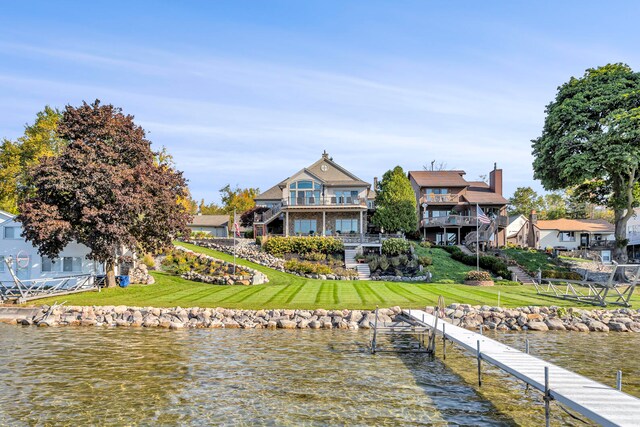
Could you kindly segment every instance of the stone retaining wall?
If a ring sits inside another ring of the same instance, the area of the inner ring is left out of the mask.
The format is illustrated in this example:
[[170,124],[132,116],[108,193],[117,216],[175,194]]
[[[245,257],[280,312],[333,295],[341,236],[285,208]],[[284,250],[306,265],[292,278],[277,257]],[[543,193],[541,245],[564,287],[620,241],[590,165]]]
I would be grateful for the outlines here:
[[[375,312],[367,310],[286,310],[236,310],[220,308],[164,308],[116,306],[58,306],[54,307],[44,306],[40,308],[24,308],[0,307],[0,322],[14,324],[46,326],[99,326],[156,327],[176,329],[187,328],[204,328],[333,329],[370,329],[375,321]],[[559,330],[581,332],[640,332],[640,310],[628,309],[600,310],[567,309],[555,307],[525,307],[510,309],[486,306],[473,306],[462,304],[452,304],[443,311],[447,322],[476,331],[482,324],[485,329],[505,331],[509,330],[520,331],[524,330],[539,331]],[[401,311],[400,306],[379,310],[378,322],[392,322]],[[433,313],[434,308],[427,308],[427,312]]]

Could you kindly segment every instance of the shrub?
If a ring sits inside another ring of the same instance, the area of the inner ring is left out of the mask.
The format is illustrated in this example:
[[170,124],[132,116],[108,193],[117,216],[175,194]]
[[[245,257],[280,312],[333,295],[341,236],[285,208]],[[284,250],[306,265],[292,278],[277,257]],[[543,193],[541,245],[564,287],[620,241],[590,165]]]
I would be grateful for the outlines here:
[[[509,278],[511,275],[505,262],[498,258],[493,256],[481,255],[479,259],[480,268],[491,271],[494,275]],[[456,250],[449,251],[451,254],[451,258],[458,261],[471,266],[476,266],[477,261],[475,255],[465,255],[460,249],[456,247]]]
[[373,272],[377,270],[379,266],[379,263],[377,258],[376,258],[369,260],[368,264],[370,271]]
[[389,259],[386,256],[382,255],[384,256],[380,257],[379,264],[379,266],[382,271],[387,271],[385,270],[389,269],[390,265]]
[[409,261],[409,257],[408,256],[403,254],[403,255],[398,256],[399,261],[401,266],[407,265],[408,261]]
[[424,267],[425,267],[429,266],[433,264],[433,261],[431,257],[427,256],[422,256],[418,257],[418,263]]
[[455,281],[451,279],[441,279],[434,283],[445,284],[455,284]]
[[322,261],[326,260],[327,256],[326,254],[318,252],[309,252],[309,253],[301,255],[302,258],[309,261]]
[[155,260],[153,256],[149,253],[146,253],[141,260],[143,264],[145,264],[148,268],[149,269],[154,269],[155,267]]
[[395,267],[393,268],[398,268],[401,264],[399,257],[393,257],[389,259],[391,266]]
[[252,239],[254,236],[254,232],[253,230],[249,230],[244,232],[244,237],[250,239]]
[[401,238],[389,238],[382,243],[382,253],[386,255],[393,256],[409,253],[410,249],[410,245],[409,241]]
[[492,280],[491,276],[488,272],[484,271],[478,271],[472,270],[466,273],[465,280],[474,281],[490,281]]
[[431,242],[429,241],[422,241],[420,244],[421,247],[429,249],[433,246]]
[[263,236],[257,236],[255,239],[255,243],[260,246],[262,246],[263,240]]
[[335,275],[349,277],[356,277],[358,276],[358,272],[356,270],[344,268],[345,267],[337,267],[332,270]]
[[495,281],[495,285],[504,286],[520,286],[522,285],[520,282],[508,280],[498,280],[500,281]]
[[306,274],[323,274],[325,275],[334,273],[333,271],[329,266],[308,261],[289,260],[285,262],[284,266],[285,270],[292,271],[297,273]]
[[331,254],[344,251],[344,245],[342,241],[334,237],[312,236],[308,237],[291,236],[287,237],[270,237],[262,246],[266,252],[276,256],[280,256],[288,253],[305,254],[312,252],[316,252],[326,254]]
[[541,272],[543,278],[559,279],[572,280],[582,280],[583,278],[579,273],[571,271],[561,271],[549,270],[545,270]]

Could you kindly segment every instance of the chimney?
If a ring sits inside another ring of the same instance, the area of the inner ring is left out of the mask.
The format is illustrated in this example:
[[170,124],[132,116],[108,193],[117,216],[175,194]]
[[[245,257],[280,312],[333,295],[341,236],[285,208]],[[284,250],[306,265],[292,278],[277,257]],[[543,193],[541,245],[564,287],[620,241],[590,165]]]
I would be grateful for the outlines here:
[[379,178],[375,177],[373,179],[373,189],[377,191],[378,183],[378,179]]
[[529,221],[534,225],[537,224],[537,214],[535,210],[532,210],[530,213]]
[[489,185],[491,190],[497,194],[502,195],[503,187],[502,169],[497,169],[496,163],[494,163],[494,169],[490,172],[489,177]]

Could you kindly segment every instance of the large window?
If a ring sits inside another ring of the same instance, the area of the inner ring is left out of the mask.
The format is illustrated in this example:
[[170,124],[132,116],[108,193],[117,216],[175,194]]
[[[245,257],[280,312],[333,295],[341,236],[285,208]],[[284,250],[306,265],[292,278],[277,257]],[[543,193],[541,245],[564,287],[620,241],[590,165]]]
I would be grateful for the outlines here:
[[356,190],[338,190],[334,192],[336,199],[336,204],[353,204],[358,200],[358,196],[359,192]]
[[294,222],[294,233],[299,234],[297,233],[304,234],[310,234],[311,232],[316,233],[317,231],[317,223],[315,219],[295,219]]
[[359,231],[358,223],[358,219],[337,219],[335,228],[336,232],[345,233],[358,233]]
[[63,257],[62,260],[63,272],[82,272],[82,258],[78,257]]
[[576,241],[575,234],[574,232],[560,232],[559,235],[560,239],[559,240],[563,242],[574,242]]
[[46,272],[59,272],[60,270],[60,263],[58,259],[53,259],[46,257],[43,256],[41,259],[41,270],[43,273]]
[[428,188],[424,190],[424,191],[426,195],[433,194],[449,194],[449,189],[445,188]]
[[290,190],[290,196],[289,205],[316,205],[320,204],[321,184],[317,182],[308,180],[301,180],[290,184],[289,188]]
[[4,227],[4,239],[16,239],[19,237],[19,233],[17,229],[19,227]]
[[444,210],[432,210],[434,211],[430,211],[431,215],[432,218],[439,217],[445,217],[449,215],[450,211]]

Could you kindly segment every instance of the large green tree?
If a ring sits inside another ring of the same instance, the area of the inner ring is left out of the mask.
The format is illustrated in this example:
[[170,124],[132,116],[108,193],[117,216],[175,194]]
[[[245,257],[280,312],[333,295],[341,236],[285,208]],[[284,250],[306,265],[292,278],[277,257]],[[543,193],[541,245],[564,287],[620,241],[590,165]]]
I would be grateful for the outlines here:
[[46,106],[43,111],[38,112],[34,123],[25,126],[24,134],[15,141],[4,139],[0,145],[0,209],[13,213],[17,213],[18,207],[18,200],[28,192],[29,186],[27,169],[39,162],[41,158],[58,155],[64,145],[64,141],[57,134],[58,123],[62,114],[56,109]]
[[518,187],[514,192],[513,196],[509,200],[508,211],[509,215],[516,215],[521,214],[528,217],[532,210],[541,211],[544,205],[544,201],[542,197],[538,195],[534,189],[530,187]]
[[627,262],[626,243],[626,224],[633,214],[633,209],[637,204],[636,192],[640,175],[640,74],[623,64],[609,64],[602,67],[587,70],[581,78],[572,78],[566,83],[559,87],[556,97],[546,108],[546,118],[541,136],[533,141],[534,177],[540,179],[545,188],[552,190],[568,188],[588,184],[592,187],[588,196],[595,202],[603,203],[614,211],[616,246],[613,258],[619,262]]
[[376,189],[376,211],[372,218],[372,223],[388,232],[399,232],[409,233],[417,230],[417,215],[415,194],[409,180],[403,170],[399,165],[393,169],[385,172]]
[[110,105],[103,105],[97,100],[90,105],[86,103],[78,107],[67,106],[58,127],[58,134],[67,144],[58,156],[47,157],[29,170],[28,175],[34,191],[21,201],[19,219],[24,229],[23,235],[36,246],[42,255],[54,258],[73,240],[90,248],[89,258],[107,264],[107,285],[115,286],[114,268],[118,253],[123,247],[146,252],[154,252],[170,245],[173,238],[179,233],[186,233],[190,215],[178,200],[188,194],[185,180],[182,174],[165,163],[153,152],[142,128],[134,123],[132,116],[123,114],[120,109]]

